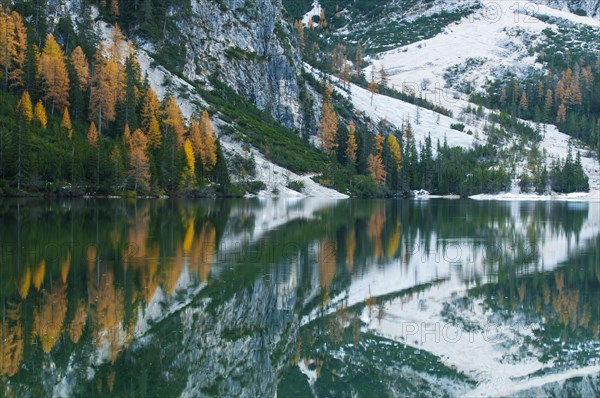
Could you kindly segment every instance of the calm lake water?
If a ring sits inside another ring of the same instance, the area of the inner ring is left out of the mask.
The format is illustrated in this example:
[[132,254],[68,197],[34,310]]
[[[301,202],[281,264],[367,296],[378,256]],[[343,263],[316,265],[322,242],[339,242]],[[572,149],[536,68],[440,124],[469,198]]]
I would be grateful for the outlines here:
[[525,202],[328,200],[312,199],[202,201],[136,200],[0,201],[0,297],[2,301],[2,335],[0,357],[0,395],[29,396],[218,397],[337,397],[533,395],[600,396],[600,205],[596,203],[531,203]]

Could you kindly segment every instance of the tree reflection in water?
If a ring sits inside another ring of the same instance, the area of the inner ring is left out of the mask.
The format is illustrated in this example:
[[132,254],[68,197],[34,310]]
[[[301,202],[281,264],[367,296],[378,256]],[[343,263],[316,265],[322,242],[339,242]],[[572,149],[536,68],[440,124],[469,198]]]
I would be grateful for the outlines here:
[[2,349],[0,353],[0,391],[7,395],[86,395],[177,396],[181,395],[248,396],[315,394],[353,395],[465,394],[484,382],[438,352],[441,347],[408,341],[398,328],[410,321],[411,307],[465,331],[480,330],[484,319],[510,328],[517,323],[530,328],[519,343],[531,350],[510,359],[516,363],[529,356],[546,365],[527,378],[596,364],[600,349],[600,284],[598,204],[546,203],[496,203],[467,201],[277,200],[155,201],[4,201],[0,203],[0,294],[2,301]]

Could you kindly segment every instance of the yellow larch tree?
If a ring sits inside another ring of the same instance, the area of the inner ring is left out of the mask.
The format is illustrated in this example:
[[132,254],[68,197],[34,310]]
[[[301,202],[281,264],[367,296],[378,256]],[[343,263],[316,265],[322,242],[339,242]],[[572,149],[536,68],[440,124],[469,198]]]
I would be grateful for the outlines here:
[[27,38],[26,29],[23,23],[23,20],[20,14],[15,11],[11,13],[12,24],[14,39],[12,43],[10,62],[10,69],[8,78],[10,82],[10,86],[14,89],[20,89],[24,87],[25,64],[26,60],[27,44]]
[[348,127],[348,136],[347,140],[345,153],[346,157],[350,162],[351,164],[355,165],[357,160],[357,148],[358,148],[356,140],[356,128],[355,123],[351,121]]
[[339,145],[337,141],[337,137],[338,119],[332,104],[332,88],[329,83],[326,88],[321,114],[321,118],[318,127],[318,140],[322,150],[327,156],[332,156],[335,152]]
[[183,116],[179,107],[176,101],[173,97],[169,97],[166,102],[164,111],[165,115],[163,122],[169,132],[175,134],[176,140],[178,145],[181,146],[184,144],[184,136],[186,131],[185,122]]
[[89,145],[96,149],[96,161],[97,159],[96,166],[96,188],[99,184],[99,174],[100,154],[99,135],[96,127],[94,122],[92,121],[89,128],[87,137]]
[[128,124],[125,124],[123,135],[123,142],[124,142],[126,146],[130,146],[132,137],[130,129]]
[[68,101],[70,84],[66,66],[64,53],[56,41],[53,35],[48,34],[40,59],[38,70],[41,80],[42,89],[44,94],[43,99],[51,103],[51,113],[56,109],[62,112],[65,107],[69,105]]
[[[195,180],[196,176],[195,171],[195,160],[194,151],[191,143],[189,139],[186,139],[183,146],[184,150],[185,158],[186,162],[186,166],[183,172],[182,179],[182,185],[185,187],[191,187],[195,185]],[[184,252],[185,250],[185,244],[184,246]]]
[[395,169],[399,172],[401,167],[401,149],[399,144],[397,140],[393,134],[390,134],[387,139],[386,142],[387,145],[394,164]]
[[134,181],[134,191],[141,189],[145,191],[149,191],[150,181],[150,177],[149,158],[147,152],[148,140],[144,133],[140,129],[136,129],[131,138],[131,143],[129,151],[130,166],[130,170],[129,172]]
[[17,107],[18,112],[25,122],[30,123],[33,119],[33,111],[31,99],[28,91],[24,91],[21,97]]
[[68,109],[68,107],[65,107],[63,114],[61,123],[61,127],[67,130],[69,140],[70,139],[72,138],[72,125]]
[[94,73],[91,79],[90,114],[90,120],[98,119],[99,134],[101,135],[102,126],[114,121],[116,116],[116,104],[125,96],[125,78],[124,67],[122,62],[124,53],[121,49],[123,46],[122,35],[116,25],[114,32],[112,45],[107,52],[101,44],[96,53],[94,63]]
[[152,116],[147,132],[147,135],[150,147],[155,150],[161,146],[162,138],[160,128],[158,121],[156,117]]
[[153,118],[158,119],[158,115],[160,110],[160,102],[155,91],[149,86],[145,93],[144,100],[141,111],[141,130],[148,132]]
[[200,126],[198,122],[192,118],[190,126],[189,138],[195,155],[201,160],[202,155],[203,145],[202,138],[200,130]]
[[205,171],[210,172],[216,166],[217,160],[217,153],[216,138],[210,117],[207,111],[204,111],[200,123],[200,132],[202,143],[202,163]]
[[35,105],[33,119],[35,123],[36,123],[44,129],[46,128],[47,124],[47,117],[45,108],[43,104],[40,99]]
[[89,87],[90,81],[90,74],[88,61],[83,51],[79,45],[73,51],[70,57],[71,63],[77,77],[77,82],[81,90],[85,91]]
[[99,138],[97,129],[95,123],[92,121],[88,130],[88,134],[87,136],[88,142],[91,146],[96,147],[98,146],[98,138]]
[[382,156],[384,139],[383,135],[379,134],[375,137],[375,153],[370,155],[367,160],[368,165],[368,169],[371,176],[378,184],[383,185],[385,182],[386,173],[383,164],[383,160]]

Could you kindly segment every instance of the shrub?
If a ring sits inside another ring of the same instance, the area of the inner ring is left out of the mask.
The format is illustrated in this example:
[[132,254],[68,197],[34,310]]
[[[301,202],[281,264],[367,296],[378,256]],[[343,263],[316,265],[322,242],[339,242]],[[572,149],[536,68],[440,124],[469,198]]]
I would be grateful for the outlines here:
[[304,189],[305,185],[303,181],[301,180],[295,180],[287,183],[287,188],[291,189],[298,192],[302,192]]
[[450,125],[450,128],[455,130],[463,132],[465,127],[465,125],[461,123],[454,123]]

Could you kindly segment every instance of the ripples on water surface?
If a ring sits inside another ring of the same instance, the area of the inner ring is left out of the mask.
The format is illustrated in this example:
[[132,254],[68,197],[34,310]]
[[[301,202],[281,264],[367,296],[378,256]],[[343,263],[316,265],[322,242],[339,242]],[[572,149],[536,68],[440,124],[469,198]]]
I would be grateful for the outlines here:
[[292,396],[379,396],[600,395],[599,367],[600,347],[600,206],[596,203],[535,203],[454,201],[280,200],[161,201],[0,201],[0,297],[2,301],[2,335],[0,357],[0,396],[240,396],[253,397]]

